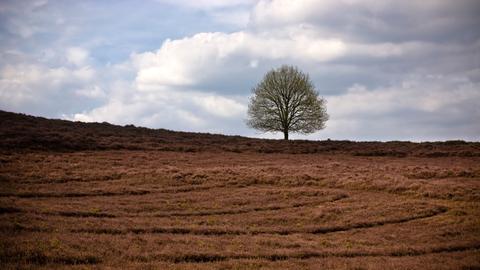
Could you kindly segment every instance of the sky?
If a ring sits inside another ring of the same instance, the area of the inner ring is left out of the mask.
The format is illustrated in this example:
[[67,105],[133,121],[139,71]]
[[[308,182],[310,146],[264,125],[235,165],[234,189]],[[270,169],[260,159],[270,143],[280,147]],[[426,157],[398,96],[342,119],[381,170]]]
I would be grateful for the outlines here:
[[153,128],[271,138],[283,138],[281,133],[264,133],[248,128],[245,123],[251,91],[268,71],[284,64],[292,65],[309,74],[318,92],[327,102],[327,111],[330,116],[325,129],[309,135],[290,135],[295,139],[379,140],[383,141],[398,140],[421,141],[455,140],[480,141],[480,15],[480,0],[424,0],[420,1],[372,0],[148,0],[139,1],[113,0],[95,1],[0,0],[0,109],[39,116],[89,122],[108,122],[121,125],[131,124]]

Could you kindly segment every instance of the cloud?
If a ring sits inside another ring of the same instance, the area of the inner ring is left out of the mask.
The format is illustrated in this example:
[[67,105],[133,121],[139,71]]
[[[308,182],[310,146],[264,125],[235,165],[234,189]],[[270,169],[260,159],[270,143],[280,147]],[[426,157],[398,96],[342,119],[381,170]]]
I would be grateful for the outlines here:
[[198,0],[194,1],[186,0],[157,0],[157,2],[170,4],[173,5],[178,5],[184,7],[200,9],[215,9],[229,7],[239,6],[246,5],[250,5],[258,0]]
[[[345,52],[345,45],[339,40],[318,38],[307,31],[300,30],[296,31],[290,31],[281,35],[271,35],[267,33],[255,34],[241,31],[228,34],[224,33],[202,33],[182,39],[165,41],[159,50],[155,53],[149,52],[138,54],[132,56],[134,64],[139,69],[136,81],[140,90],[162,89],[169,86],[191,85],[209,80],[213,80],[222,75],[226,69],[233,71],[244,69],[251,65],[258,66],[258,60],[285,60],[292,59],[303,61],[325,62],[340,56]],[[241,61],[246,58],[249,61]]]
[[[32,37],[36,34],[45,32],[47,29],[41,25],[33,23],[35,15],[38,11],[43,9],[47,5],[48,1],[43,1],[28,0],[20,2],[14,1],[3,1],[0,4],[0,17],[3,25],[0,28],[10,35],[17,36],[24,40]],[[8,16],[13,14],[18,15],[23,15],[21,16]]]
[[136,94],[122,97],[122,96],[110,99],[106,104],[93,110],[64,116],[69,119],[90,122],[99,122],[106,121],[117,124],[126,124],[135,123],[143,126],[154,127],[159,127],[176,130],[213,132],[214,131],[235,134],[234,126],[238,124],[237,119],[244,116],[246,112],[246,107],[240,98],[220,96],[210,93],[202,93],[194,91],[184,92],[168,92],[146,93],[138,91]]
[[194,1],[184,0],[156,0],[160,3],[191,10],[199,10],[206,13],[217,23],[225,25],[229,25],[240,28],[244,27],[248,24],[250,16],[250,8],[259,0],[198,0]]
[[80,96],[84,96],[90,98],[105,98],[106,96],[105,90],[101,89],[98,85],[94,85],[89,88],[87,88],[77,89],[74,93]]
[[480,109],[477,105],[477,101],[480,100],[480,84],[471,82],[467,77],[441,76],[418,76],[414,75],[405,80],[388,87],[369,89],[361,85],[353,85],[345,94],[327,97],[329,112],[331,116],[328,128],[322,137],[334,136],[338,138],[348,138],[352,133],[356,135],[358,139],[369,140],[401,139],[406,140],[443,140],[455,138],[464,138],[472,140],[480,140],[480,126],[477,119],[480,119]]
[[459,138],[480,140],[478,124],[479,114],[475,101],[480,93],[480,68],[478,64],[480,45],[479,4],[474,0],[445,1],[435,0],[416,1],[332,0],[245,0],[222,1],[212,0],[190,1],[159,0],[140,4],[126,1],[113,7],[105,3],[65,4],[55,2],[9,1],[0,3],[0,102],[1,109],[86,121],[107,121],[119,124],[132,124],[171,129],[275,137],[271,134],[259,134],[244,125],[250,89],[258,83],[267,71],[283,64],[295,65],[309,74],[321,94],[327,99],[330,118],[326,129],[306,137],[316,139],[321,138],[379,140],[397,139],[420,140],[451,139]]
[[251,17],[251,27],[263,28],[305,23],[314,25],[324,33],[349,40],[374,41],[387,41],[436,40],[448,38],[454,36],[462,37],[463,39],[474,40],[478,35],[473,33],[480,23],[476,14],[480,11],[480,6],[476,0],[442,1],[437,0],[417,1],[402,1],[388,0],[384,1],[366,0],[303,0],[299,1],[279,0],[262,0],[254,8]]
[[216,116],[227,118],[235,117],[239,117],[243,116],[246,112],[246,106],[238,101],[220,96],[210,95],[202,96],[194,97],[193,102],[198,105],[204,110],[209,113]]
[[87,60],[89,55],[87,50],[84,49],[79,47],[70,47],[72,48],[68,48],[66,52],[66,57],[68,61],[69,62],[77,66],[81,66],[85,64]]
[[215,10],[210,12],[210,16],[217,22],[222,24],[231,25],[241,28],[246,27],[250,19],[250,12],[247,10],[240,10],[234,9],[236,10]]
[[95,77],[95,70],[89,67],[68,68],[66,67],[55,67],[51,68],[37,63],[38,64],[21,64],[4,66],[0,71],[0,106],[8,110],[17,111],[20,107],[23,112],[36,114],[49,111],[58,113],[63,110],[76,109],[81,105],[73,97],[74,93],[82,93],[85,97],[85,89],[93,84]]

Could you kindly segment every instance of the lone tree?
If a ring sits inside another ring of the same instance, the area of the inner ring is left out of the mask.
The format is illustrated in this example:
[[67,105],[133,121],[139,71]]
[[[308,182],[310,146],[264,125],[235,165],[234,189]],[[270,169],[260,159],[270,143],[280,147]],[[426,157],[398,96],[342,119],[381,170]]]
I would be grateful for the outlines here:
[[277,69],[272,70],[267,73],[262,80],[252,91],[254,95],[251,99],[248,109],[248,116],[247,125],[255,129],[267,132],[283,132],[285,141],[289,139],[289,132],[298,132],[304,134],[308,134],[323,129],[328,118],[326,111],[325,100],[319,96],[315,88],[308,75],[300,71],[296,67],[284,65]]

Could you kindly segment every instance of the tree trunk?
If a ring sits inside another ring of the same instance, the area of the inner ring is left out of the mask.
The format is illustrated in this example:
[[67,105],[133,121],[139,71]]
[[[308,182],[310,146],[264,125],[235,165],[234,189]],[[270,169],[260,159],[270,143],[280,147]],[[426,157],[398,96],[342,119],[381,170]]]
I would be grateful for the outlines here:
[[285,130],[284,133],[284,140],[288,140],[289,139],[288,136],[288,130]]

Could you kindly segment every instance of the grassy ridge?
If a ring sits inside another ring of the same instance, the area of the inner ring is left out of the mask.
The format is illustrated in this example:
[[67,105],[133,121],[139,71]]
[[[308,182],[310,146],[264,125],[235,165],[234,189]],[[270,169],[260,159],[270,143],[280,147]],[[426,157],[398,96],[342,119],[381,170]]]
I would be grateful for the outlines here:
[[404,157],[408,156],[433,157],[461,156],[466,157],[480,156],[480,143],[476,142],[455,141],[418,143],[394,141],[390,142],[369,142],[335,141],[331,140],[317,141],[296,140],[292,141],[257,139],[238,136],[228,136],[216,134],[184,132],[180,132],[161,129],[150,129],[131,125],[123,126],[114,125],[107,123],[85,123],[50,119],[0,111],[0,150],[27,150],[60,151],[64,152],[94,150],[153,150],[183,152],[205,152],[203,151],[246,153],[277,153],[298,154],[321,153],[341,153],[359,156],[381,156]]

